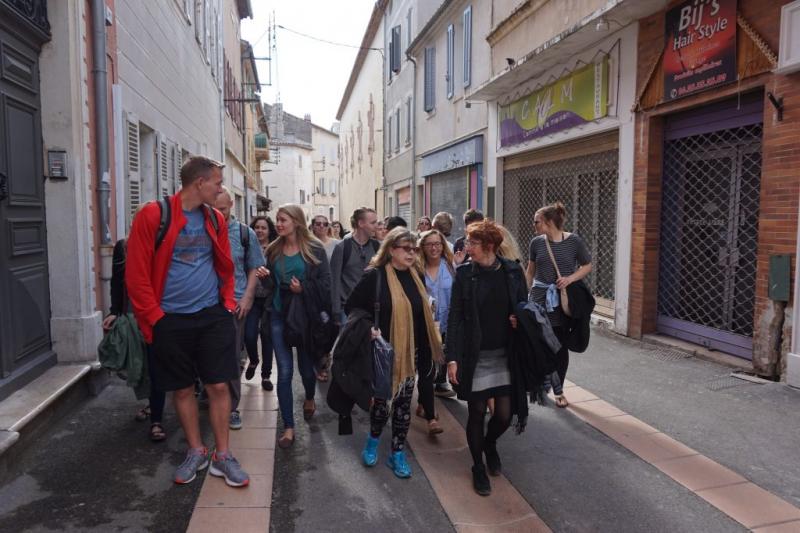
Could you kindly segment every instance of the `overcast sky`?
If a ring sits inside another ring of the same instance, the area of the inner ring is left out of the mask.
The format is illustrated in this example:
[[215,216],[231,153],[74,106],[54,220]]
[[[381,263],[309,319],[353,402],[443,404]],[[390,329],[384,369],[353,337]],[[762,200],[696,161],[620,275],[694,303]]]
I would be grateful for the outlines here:
[[[272,62],[272,87],[262,87],[261,98],[265,103],[275,103],[279,93],[285,111],[300,117],[309,112],[314,123],[329,129],[333,123],[358,50],[320,42],[277,28],[277,53]],[[244,19],[241,26],[242,38],[255,44],[255,55],[262,58],[270,55],[268,37],[264,34],[267,30],[270,13],[274,11],[276,23],[292,30],[330,41],[359,46],[372,11],[375,0],[252,0],[254,19]],[[269,61],[257,61],[261,83],[269,82]]]

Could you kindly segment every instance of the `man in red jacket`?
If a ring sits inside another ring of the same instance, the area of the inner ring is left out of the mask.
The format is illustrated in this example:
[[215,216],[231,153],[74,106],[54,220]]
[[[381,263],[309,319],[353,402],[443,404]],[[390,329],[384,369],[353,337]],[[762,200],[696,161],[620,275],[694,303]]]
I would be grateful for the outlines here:
[[184,484],[193,481],[197,472],[209,466],[208,451],[201,440],[197,402],[194,396],[194,382],[199,375],[209,396],[209,414],[217,450],[212,454],[210,474],[225,478],[227,485],[239,487],[249,485],[249,477],[230,452],[228,446],[228,417],[230,413],[229,381],[238,378],[239,372],[236,350],[233,311],[237,305],[234,299],[234,271],[226,221],[218,211],[210,207],[222,189],[222,163],[198,155],[189,159],[181,168],[182,189],[168,200],[168,224],[159,243],[162,209],[156,201],[145,205],[135,217],[128,241],[126,284],[138,324],[153,353],[154,378],[160,390],[173,391],[174,404],[189,445],[185,461],[179,467],[175,476],[175,483]]

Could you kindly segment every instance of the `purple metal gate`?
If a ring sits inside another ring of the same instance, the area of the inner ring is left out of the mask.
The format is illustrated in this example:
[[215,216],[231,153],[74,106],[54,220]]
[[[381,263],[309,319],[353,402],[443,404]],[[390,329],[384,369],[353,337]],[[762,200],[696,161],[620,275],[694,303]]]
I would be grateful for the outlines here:
[[674,116],[666,120],[665,131],[657,327],[660,332],[748,359],[752,358],[752,345],[761,165],[762,97],[760,93]]

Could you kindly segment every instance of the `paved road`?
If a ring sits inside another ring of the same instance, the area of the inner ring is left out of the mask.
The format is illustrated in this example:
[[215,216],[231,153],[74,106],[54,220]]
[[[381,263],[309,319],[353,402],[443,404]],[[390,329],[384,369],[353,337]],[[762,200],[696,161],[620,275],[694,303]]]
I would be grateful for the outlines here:
[[132,390],[114,378],[98,397],[92,398],[55,424],[32,446],[23,463],[16,466],[16,478],[0,488],[0,532],[79,531],[95,532],[124,531],[174,532],[186,530],[201,484],[197,482],[187,486],[177,487],[172,482],[173,469],[183,460],[185,445],[172,409],[168,406],[164,424],[169,438],[162,443],[151,443],[147,437],[148,423],[134,421],[135,411],[147,402],[136,402]]

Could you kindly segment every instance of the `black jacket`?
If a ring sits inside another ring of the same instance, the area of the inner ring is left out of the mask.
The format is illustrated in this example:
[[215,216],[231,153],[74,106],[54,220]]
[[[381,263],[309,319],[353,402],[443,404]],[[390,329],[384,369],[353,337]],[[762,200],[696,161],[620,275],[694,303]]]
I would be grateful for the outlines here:
[[570,310],[572,314],[567,323],[567,347],[570,351],[581,353],[587,349],[590,337],[590,325],[591,315],[595,306],[595,300],[588,286],[582,280],[575,283],[570,284],[567,288]]
[[[287,343],[291,346],[302,346],[315,358],[325,354],[330,349],[331,339],[327,346],[323,346],[324,342],[318,336],[319,331],[328,327],[328,323],[332,324],[331,316],[330,283],[330,271],[326,253],[321,246],[313,246],[312,250],[320,264],[306,263],[306,274],[302,285],[303,289],[301,293],[295,294],[286,288],[282,287],[276,290],[281,290],[282,311],[286,322],[284,333]],[[324,321],[326,315],[328,320]]]
[[[527,391],[533,391],[541,386],[545,377],[556,370],[556,353],[546,341],[543,326],[537,319],[534,313],[526,307],[534,304],[519,303],[516,308],[516,314],[519,326],[516,332],[515,344],[517,351],[521,356]],[[541,313],[546,319],[546,311]]]
[[[479,266],[471,262],[458,266],[453,284],[448,320],[448,341],[447,360],[458,362],[458,385],[454,387],[460,400],[468,400],[471,394],[473,376],[477,364],[481,343],[481,326],[478,320],[480,306],[487,296],[486,288],[478,283]],[[527,301],[526,283],[522,269],[516,262],[503,258],[498,258],[506,275],[506,285],[513,310],[518,303]],[[524,394],[524,382],[514,367],[516,363],[511,356],[514,350],[513,337],[509,324],[508,345],[509,362],[512,382],[512,395]],[[512,414],[521,415],[518,408],[519,404],[512,398]]]
[[347,320],[343,326],[333,350],[333,360],[331,368],[332,381],[327,394],[327,401],[330,408],[342,416],[350,416],[354,404],[366,411],[369,410],[369,406],[372,395],[372,379],[373,375],[371,329],[373,325],[372,314],[362,309],[356,309],[348,315]]

